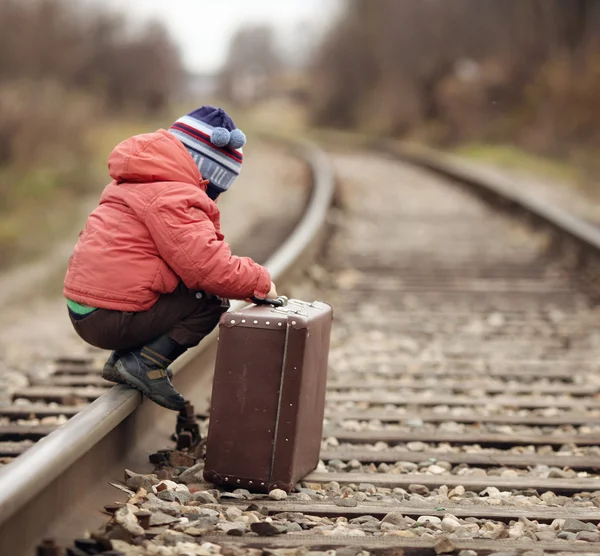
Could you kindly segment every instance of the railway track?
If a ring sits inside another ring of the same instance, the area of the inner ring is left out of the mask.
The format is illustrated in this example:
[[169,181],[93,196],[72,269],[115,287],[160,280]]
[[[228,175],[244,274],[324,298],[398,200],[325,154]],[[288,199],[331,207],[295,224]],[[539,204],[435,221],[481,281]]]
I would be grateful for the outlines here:
[[[71,554],[100,553],[110,546],[122,554],[238,554],[266,550],[281,556],[336,550],[338,555],[355,556],[361,552],[405,554],[553,554],[600,553],[600,382],[597,375],[598,338],[592,327],[599,315],[592,302],[596,293],[585,272],[574,273],[563,255],[576,251],[580,269],[594,268],[600,247],[600,233],[550,209],[537,210],[473,175],[462,175],[458,167],[416,159],[427,171],[367,153],[335,155],[343,205],[335,230],[311,275],[315,294],[336,307],[321,465],[291,494],[254,495],[239,489],[228,493],[201,482],[201,444],[192,452],[168,446],[166,440],[175,428],[174,419],[141,400],[128,389],[117,386],[23,455],[30,458],[8,481],[0,472],[0,536],[5,546],[26,550],[50,532],[59,543],[100,527],[92,539],[79,539]],[[177,367],[175,382],[194,399],[200,433],[207,431],[209,370],[215,347],[191,355]],[[514,210],[547,227],[534,229],[489,207],[490,196]],[[276,275],[290,268],[296,254],[286,249],[270,260]],[[57,472],[56,451],[74,439],[79,449]],[[327,164],[315,153],[312,167],[322,184],[328,181]],[[119,493],[106,483],[122,478],[125,467],[145,476],[126,472],[121,503],[112,504]],[[301,239],[311,226],[308,217],[290,243],[306,254]],[[55,475],[42,489],[31,480],[40,472]],[[153,455],[153,466],[143,466],[162,440],[164,451]],[[20,497],[29,498],[14,511],[6,511]],[[466,183],[487,201],[462,190]],[[60,519],[43,518],[51,508]],[[563,247],[561,254],[553,247],[558,237]]]
[[[49,533],[65,543],[78,530],[101,523],[103,516],[97,512],[98,505],[112,501],[114,491],[108,482],[111,477],[122,477],[122,466],[147,460],[147,455],[156,449],[156,438],[169,438],[181,420],[178,416],[142,399],[137,392],[124,386],[106,387],[99,374],[106,353],[91,349],[89,358],[64,358],[54,361],[54,372],[43,382],[15,392],[12,405],[0,408],[0,449],[3,466],[0,470],[0,555],[36,554],[36,548]],[[240,241],[232,246],[232,252],[251,256],[268,267],[274,279],[284,286],[302,267],[302,262],[311,258],[327,231],[326,215],[333,196],[333,181],[328,164],[321,153],[310,146],[297,143],[290,146],[292,153],[305,162],[311,180],[306,207],[280,207],[273,212],[272,219],[263,220]],[[193,400],[200,400],[199,410],[210,390],[211,366],[215,356],[216,336],[214,332],[196,348],[189,351],[173,365],[174,383]],[[54,554],[51,547],[42,549]],[[232,303],[234,309],[242,304]]]

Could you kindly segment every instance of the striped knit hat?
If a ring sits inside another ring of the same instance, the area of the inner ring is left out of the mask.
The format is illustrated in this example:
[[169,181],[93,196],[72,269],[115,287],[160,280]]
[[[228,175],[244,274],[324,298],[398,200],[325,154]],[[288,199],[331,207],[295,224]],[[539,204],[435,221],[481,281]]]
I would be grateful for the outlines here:
[[210,106],[204,106],[179,119],[167,130],[180,139],[196,163],[203,178],[210,181],[206,192],[211,199],[216,200],[218,196],[229,188],[240,172],[243,159],[242,147],[246,144],[246,137],[242,131],[236,128],[234,123],[224,110]]

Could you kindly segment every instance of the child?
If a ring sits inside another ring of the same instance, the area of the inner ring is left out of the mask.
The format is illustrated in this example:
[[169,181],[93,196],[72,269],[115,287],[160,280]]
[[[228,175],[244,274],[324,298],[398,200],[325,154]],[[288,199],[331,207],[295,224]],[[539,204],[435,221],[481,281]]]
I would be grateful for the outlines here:
[[117,145],[109,157],[108,166],[113,181],[105,188],[98,207],[91,213],[70,259],[64,285],[70,319],[78,335],[92,346],[113,351],[104,368],[103,377],[111,381],[129,384],[160,405],[173,410],[182,410],[185,401],[170,382],[172,374],[168,366],[189,348],[195,346],[216,327],[221,316],[230,307],[227,299],[276,298],[278,294],[267,270],[247,257],[234,257],[220,230],[220,213],[215,202],[240,173],[245,136],[222,109],[204,106],[176,121],[169,129],[132,137]]

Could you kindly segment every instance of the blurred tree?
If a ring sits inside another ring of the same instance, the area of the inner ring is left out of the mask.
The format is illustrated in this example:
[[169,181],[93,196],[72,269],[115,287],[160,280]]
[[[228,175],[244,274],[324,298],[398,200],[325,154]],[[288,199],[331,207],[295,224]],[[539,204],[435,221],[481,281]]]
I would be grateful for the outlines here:
[[273,29],[268,26],[246,26],[237,31],[231,42],[227,59],[220,76],[221,88],[224,95],[230,100],[239,104],[245,104],[253,101],[264,94],[269,80],[273,78],[282,67],[282,62],[277,51]]
[[1,0],[0,5],[0,82],[9,79],[54,79],[66,88],[83,89],[90,93],[104,97],[111,108],[139,107],[150,112],[163,109],[169,99],[180,87],[183,73],[179,53],[162,24],[153,21],[135,36],[131,34],[124,18],[109,13],[79,10],[67,0],[31,0],[27,2],[16,0]]
[[179,54],[162,25],[153,22],[134,35],[124,18],[69,0],[0,0],[0,267],[15,253],[22,237],[43,226],[45,219],[34,207],[40,200],[50,218],[63,211],[61,200],[73,200],[78,195],[98,186],[93,149],[97,149],[98,130],[111,111],[119,118],[128,110],[153,114],[165,108],[180,86],[182,72]]
[[[316,58],[313,70],[312,113],[316,123],[346,127],[360,126],[376,133],[403,134],[425,129],[437,140],[532,138],[531,129],[545,130],[536,136],[554,137],[558,141],[600,142],[600,111],[588,112],[600,96],[599,72],[600,0],[376,0],[348,0],[346,13],[331,31]],[[581,113],[580,106],[586,106],[586,118]]]

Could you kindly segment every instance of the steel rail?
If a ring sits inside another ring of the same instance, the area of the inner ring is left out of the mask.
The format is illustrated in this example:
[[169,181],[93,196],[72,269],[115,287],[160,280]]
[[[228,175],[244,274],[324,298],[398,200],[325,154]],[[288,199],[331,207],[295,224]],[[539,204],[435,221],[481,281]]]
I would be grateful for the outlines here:
[[[133,434],[139,434],[140,424],[149,427],[156,415],[174,422],[174,418],[158,412],[152,404],[144,403],[141,395],[135,390],[118,385],[114,387],[49,435],[41,440],[0,471],[0,544],[2,553],[10,548],[10,554],[28,554],[47,531],[57,515],[48,515],[48,503],[54,502],[57,511],[68,501],[83,500],[85,492],[76,493],[95,479],[91,470],[109,466],[113,459],[129,448],[122,442],[129,442]],[[295,266],[315,251],[323,238],[327,222],[327,214],[334,197],[335,182],[332,168],[325,154],[309,142],[286,141],[287,146],[309,164],[312,181],[312,189],[306,210],[295,229],[265,264],[275,282],[280,283],[290,277]],[[197,348],[190,350],[172,365],[175,384],[201,358],[213,349],[217,335],[215,330]],[[88,465],[84,481],[75,472],[79,461]],[[136,419],[134,413],[141,406],[153,413]],[[243,302],[233,302],[231,310],[238,310],[247,304]],[[125,436],[112,438],[117,429],[121,429]],[[195,377],[186,377],[187,381],[193,381]],[[23,549],[27,552],[12,552]]]

